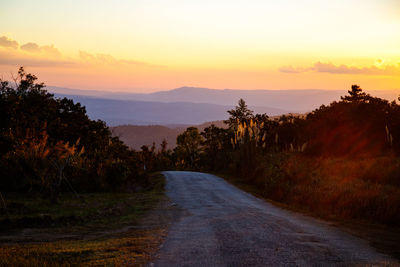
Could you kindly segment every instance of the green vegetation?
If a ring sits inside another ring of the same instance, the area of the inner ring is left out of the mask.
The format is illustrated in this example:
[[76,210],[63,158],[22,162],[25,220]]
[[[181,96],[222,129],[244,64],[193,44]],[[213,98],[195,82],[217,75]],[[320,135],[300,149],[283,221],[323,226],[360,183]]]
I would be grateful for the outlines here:
[[37,78],[33,75],[25,73],[24,69],[20,68],[14,84],[1,80],[0,89],[0,184],[2,200],[0,204],[1,209],[7,210],[7,199],[9,193],[18,192],[30,197],[40,197],[54,203],[58,202],[60,194],[64,192],[73,192],[78,198],[80,193],[91,192],[132,191],[147,186],[147,174],[161,168],[165,168],[164,159],[157,160],[158,155],[162,158],[166,152],[164,146],[159,153],[154,148],[143,147],[142,151],[131,150],[116,137],[112,137],[109,129],[104,122],[89,120],[84,107],[66,98],[58,99],[44,89],[44,84],[36,82]]
[[196,127],[189,127],[181,134],[177,138],[177,147],[174,151],[177,157],[177,166],[181,168],[187,168],[194,169],[198,167],[200,152],[200,148],[202,140],[200,133]]
[[[157,152],[155,147],[143,147],[141,151],[131,150],[112,134],[104,122],[89,120],[84,107],[67,98],[59,99],[46,91],[44,84],[36,82],[37,78],[20,68],[14,83],[1,80],[0,87],[0,231],[5,234],[1,235],[0,256],[0,266],[24,266],[117,265],[143,265],[160,245],[164,227],[157,222],[142,222],[143,218],[164,199],[164,179],[162,175],[151,175],[156,169],[166,169],[171,151],[166,151],[166,143]],[[33,228],[32,243],[20,244],[28,241],[17,234],[21,228]]]
[[[397,225],[400,220],[400,106],[395,101],[391,102],[368,95],[359,86],[354,85],[346,96],[328,106],[323,106],[304,116],[285,115],[271,120],[266,114],[253,114],[247,107],[244,101],[240,100],[236,108],[229,111],[230,118],[224,122],[230,125],[228,130],[213,126],[206,128],[200,135],[202,139],[201,144],[193,154],[197,155],[197,165],[179,166],[181,168],[197,169],[235,176],[245,184],[256,187],[258,193],[267,198],[326,217],[334,217],[352,219],[362,219],[374,222]],[[175,151],[179,151],[185,147],[179,144]],[[185,162],[190,162],[190,157],[186,155]]]
[[0,246],[0,265],[4,266],[99,266],[145,266],[145,263],[151,258],[151,254],[157,249],[160,244],[160,239],[164,234],[163,229],[153,229],[149,230],[137,230],[133,234],[128,232],[125,236],[129,237],[120,236],[112,238],[105,238],[96,240],[66,241],[49,242],[37,244],[20,244],[9,246]]
[[[143,266],[151,257],[158,248],[166,231],[165,227],[155,218],[142,221],[145,213],[157,206],[164,197],[164,177],[160,174],[150,176],[151,186],[142,192],[130,193],[98,193],[82,194],[82,199],[78,200],[71,194],[61,196],[57,205],[49,206],[48,202],[38,199],[32,199],[17,195],[10,198],[14,214],[4,215],[0,217],[2,227],[8,219],[14,226],[18,226],[18,222],[30,222],[29,227],[40,227],[42,230],[31,236],[34,242],[20,243],[18,234],[9,234],[1,239],[8,242],[0,246],[0,266],[91,266],[96,265],[117,266],[128,265]],[[66,241],[65,235],[70,236]]]
[[[200,133],[202,141],[196,152],[198,156],[197,170],[212,172],[218,174],[242,189],[269,200],[280,206],[319,217],[328,218],[344,230],[368,240],[377,249],[400,259],[400,249],[399,244],[400,230],[400,106],[395,101],[391,102],[365,94],[358,85],[354,85],[346,96],[328,106],[323,106],[306,115],[283,115],[278,118],[270,118],[265,114],[253,114],[247,107],[244,101],[240,100],[236,108],[229,111],[230,118],[224,122],[229,125],[229,129],[218,128],[212,125]],[[189,169],[197,169],[192,166],[185,166]]]
[[149,179],[149,187],[137,192],[132,193],[124,192],[108,192],[82,193],[78,199],[73,193],[63,193],[59,198],[57,205],[49,205],[48,201],[42,199],[19,193],[9,194],[7,199],[8,205],[8,212],[0,214],[0,230],[8,230],[25,226],[34,227],[56,227],[73,226],[80,230],[87,228],[87,231],[111,228],[122,227],[126,224],[133,224],[148,210],[155,206],[163,196],[164,179],[162,175],[152,175]]
[[[89,233],[98,230],[114,229],[138,223],[145,212],[154,207],[162,197],[163,179],[159,176],[151,178],[148,174],[160,170],[196,170],[220,173],[233,177],[236,184],[261,196],[291,207],[324,217],[365,221],[398,227],[400,220],[400,105],[365,94],[357,84],[341,100],[319,108],[303,116],[286,115],[272,119],[265,114],[253,114],[242,98],[235,109],[230,110],[227,130],[212,125],[201,131],[192,126],[177,137],[177,148],[168,151],[166,141],[162,142],[160,148],[143,146],[140,151],[131,150],[117,138],[113,137],[104,122],[89,120],[84,107],[66,98],[58,99],[44,90],[44,85],[37,83],[35,75],[27,74],[21,68],[14,85],[2,80],[0,88],[0,232],[28,226],[43,227]],[[0,265],[74,265],[78,263],[86,265],[125,265],[131,263],[137,264],[137,258],[148,259],[151,251],[159,245],[162,226],[152,230],[131,231],[123,236],[113,236],[97,240],[57,241],[35,244],[0,246]],[[146,243],[154,244],[148,249]]]

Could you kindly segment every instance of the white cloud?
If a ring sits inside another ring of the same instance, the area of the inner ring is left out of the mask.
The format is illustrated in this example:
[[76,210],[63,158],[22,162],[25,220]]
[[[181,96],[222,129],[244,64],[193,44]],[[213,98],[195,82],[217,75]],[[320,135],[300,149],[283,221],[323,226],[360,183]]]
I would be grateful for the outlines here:
[[1,36],[0,39],[0,46],[3,47],[17,49],[18,47],[18,42],[16,42],[16,41],[9,38],[5,36]]
[[290,73],[318,72],[320,73],[343,74],[351,74],[374,75],[400,75],[400,64],[388,65],[384,65],[382,60],[378,60],[376,64],[371,66],[365,67],[350,66],[344,64],[338,65],[328,62],[329,63],[320,62],[316,62],[313,66],[306,68],[296,67],[290,66],[286,66],[279,68],[279,72]]

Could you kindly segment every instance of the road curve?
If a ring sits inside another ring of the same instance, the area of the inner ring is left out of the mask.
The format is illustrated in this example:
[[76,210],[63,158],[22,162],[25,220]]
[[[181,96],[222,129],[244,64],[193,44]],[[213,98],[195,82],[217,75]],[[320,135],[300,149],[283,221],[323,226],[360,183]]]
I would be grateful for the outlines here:
[[193,172],[179,172],[172,171],[163,173],[167,180],[166,193],[171,200],[184,211],[184,215],[170,227],[169,232],[156,260],[151,266],[400,266],[399,262],[385,255],[378,253],[365,242],[348,234],[344,233],[325,222],[279,208],[238,189],[220,178],[209,174]]

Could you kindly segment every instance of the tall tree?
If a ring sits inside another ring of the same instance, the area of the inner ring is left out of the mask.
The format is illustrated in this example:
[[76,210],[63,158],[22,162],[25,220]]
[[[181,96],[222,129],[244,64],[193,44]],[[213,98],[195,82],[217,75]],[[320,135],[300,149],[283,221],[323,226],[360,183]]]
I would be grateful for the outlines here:
[[357,102],[365,100],[371,96],[362,91],[361,87],[357,85],[352,85],[351,88],[352,89],[348,91],[349,95],[347,96],[341,97],[341,99],[347,102]]
[[182,134],[178,135],[177,140],[177,146],[176,150],[178,154],[179,159],[184,161],[186,166],[192,168],[197,166],[197,162],[199,158],[201,151],[201,146],[203,139],[196,127],[188,127]]
[[205,162],[211,170],[215,169],[215,165],[221,165],[221,158],[220,154],[228,142],[229,143],[228,131],[229,130],[217,127],[213,124],[205,129],[201,134],[204,138],[203,144],[203,148],[205,153],[204,160]]
[[230,116],[229,119],[224,121],[224,123],[228,124],[230,128],[235,129],[237,128],[238,124],[249,121],[253,116],[253,111],[250,110],[244,100],[242,98],[238,101],[238,105],[233,109],[227,111]]
[[26,192],[35,191],[45,193],[52,201],[56,201],[59,191],[65,189],[67,181],[79,190],[93,191],[114,188],[122,185],[126,178],[133,179],[143,173],[138,165],[139,160],[134,151],[130,151],[118,138],[112,137],[109,129],[104,122],[90,120],[84,107],[66,98],[60,99],[47,92],[43,83],[38,83],[35,75],[29,74],[21,67],[18,72],[18,76],[11,82],[0,80],[0,188],[5,192],[15,191]]

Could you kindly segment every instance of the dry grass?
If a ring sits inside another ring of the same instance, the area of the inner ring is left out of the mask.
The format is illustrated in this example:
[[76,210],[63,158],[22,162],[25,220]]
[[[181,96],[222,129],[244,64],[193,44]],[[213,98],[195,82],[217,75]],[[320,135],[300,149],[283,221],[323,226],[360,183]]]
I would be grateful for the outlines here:
[[400,220],[400,176],[398,172],[399,159],[386,157],[369,159],[327,158],[316,159],[299,156],[294,156],[287,159],[282,166],[283,172],[282,180],[286,182],[283,195],[277,195],[271,190],[269,194],[270,198],[292,205],[304,208],[325,217],[334,216],[345,218],[361,219],[388,224],[398,224]]
[[147,230],[139,230],[125,233],[126,237],[116,237],[89,241],[85,240],[73,241],[65,241],[47,242],[31,244],[22,244],[6,245],[0,246],[0,266],[99,266],[124,266],[128,265],[143,266],[150,258],[161,242],[161,238],[166,234],[164,229],[151,229]]
[[[97,194],[91,194],[95,201],[86,201],[76,214],[81,214],[85,218],[93,219],[94,221],[86,220],[80,221],[79,225],[73,225],[67,226],[63,224],[49,228],[40,229],[39,233],[34,239],[28,242],[20,239],[16,234],[15,239],[7,233],[10,237],[0,245],[0,266],[124,266],[128,265],[137,266],[143,266],[148,262],[158,249],[166,232],[166,223],[160,223],[159,215],[155,216],[151,214],[165,199],[163,192],[164,177],[160,175],[153,177],[157,181],[152,190],[139,193],[125,194]],[[50,212],[56,208],[37,205],[35,210],[45,211],[52,217],[69,215],[72,210],[71,206],[76,205],[75,201],[66,201],[59,205],[65,210]],[[107,211],[103,216],[113,218],[100,218],[92,216],[93,210],[99,209]],[[67,233],[73,233],[73,240],[64,238]],[[13,218],[18,219],[19,214],[13,214]],[[32,208],[31,216],[35,215]],[[96,229],[102,231],[96,234]],[[44,234],[42,240],[40,233]],[[88,195],[85,200],[90,200]],[[98,203],[101,199],[104,203]],[[58,234],[61,239],[57,239]],[[131,227],[126,228],[127,224]]]
[[332,221],[345,230],[367,240],[379,250],[400,259],[400,159],[391,156],[383,157],[357,159],[341,158],[315,158],[291,154],[293,155],[277,155],[264,160],[263,175],[255,179],[251,182],[245,179],[226,175],[222,175],[225,179],[244,190],[258,196],[266,199],[281,207]]

